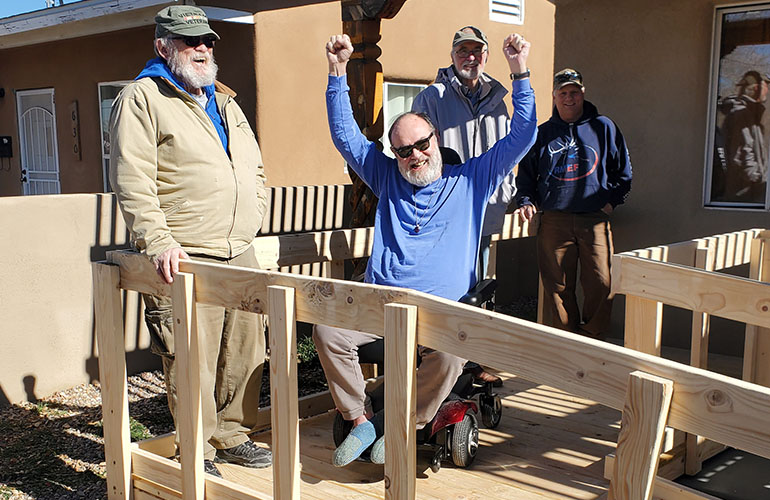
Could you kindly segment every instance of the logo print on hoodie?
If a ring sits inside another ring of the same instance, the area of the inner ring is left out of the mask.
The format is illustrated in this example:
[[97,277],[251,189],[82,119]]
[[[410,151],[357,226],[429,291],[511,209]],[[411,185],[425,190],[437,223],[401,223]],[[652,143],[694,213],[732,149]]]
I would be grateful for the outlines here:
[[548,145],[548,150],[552,167],[550,175],[558,180],[565,182],[571,182],[588,177],[596,171],[598,160],[598,155],[596,151],[592,146],[585,145],[586,153],[582,155],[581,154],[574,138],[570,138],[568,142],[564,144],[559,138]]

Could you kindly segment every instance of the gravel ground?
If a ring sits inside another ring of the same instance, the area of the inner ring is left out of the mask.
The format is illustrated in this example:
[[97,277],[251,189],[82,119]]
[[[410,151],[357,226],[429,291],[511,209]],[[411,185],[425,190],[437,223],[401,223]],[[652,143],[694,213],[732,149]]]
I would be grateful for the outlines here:
[[[101,416],[101,394],[98,382],[93,384],[84,384],[54,394],[34,403],[20,403],[0,410],[0,500],[15,500],[38,499],[42,500],[69,499],[93,500],[106,498],[105,468]],[[173,431],[173,421],[167,407],[165,385],[160,370],[131,376],[128,380],[129,410],[132,441],[139,440],[167,433]],[[325,378],[319,362],[300,363],[300,396],[326,390]],[[260,406],[269,405],[269,367],[265,365]]]
[[[98,383],[77,386],[54,394],[39,401],[16,404],[0,410],[0,500],[17,500],[36,499],[45,500],[74,499],[93,500],[106,498],[105,468],[101,416],[101,393]],[[167,433],[173,430],[173,422],[167,406],[165,387],[161,371],[153,371],[130,376],[128,382],[130,425],[132,440],[139,440]],[[300,396],[321,392],[327,388],[320,364],[316,360],[300,363],[299,375]],[[497,307],[498,312],[535,321],[536,313],[536,298],[523,297],[508,305]],[[269,405],[269,369],[266,363],[259,406]],[[300,345],[300,358],[304,359],[302,349]]]

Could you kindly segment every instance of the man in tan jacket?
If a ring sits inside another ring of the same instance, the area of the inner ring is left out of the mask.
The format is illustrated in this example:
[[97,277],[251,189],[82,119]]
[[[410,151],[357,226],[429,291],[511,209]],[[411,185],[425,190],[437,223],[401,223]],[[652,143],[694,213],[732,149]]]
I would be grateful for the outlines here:
[[[205,12],[194,6],[176,5],[164,8],[156,15],[155,51],[158,57],[149,61],[137,78],[122,91],[114,105],[110,122],[111,151],[110,180],[136,248],[151,258],[159,274],[170,284],[183,258],[239,266],[259,268],[252,243],[263,218],[267,196],[260,152],[254,135],[231,90],[216,81],[217,68],[212,51],[218,36],[209,26]],[[198,330],[204,347],[201,353],[201,381],[205,471],[219,476],[214,462],[227,462],[257,468],[271,465],[271,452],[255,445],[246,435],[256,424],[265,346],[263,327],[256,314],[198,304]],[[162,356],[170,409],[175,417],[176,383],[171,298],[144,295],[147,322],[153,342],[152,350]]]

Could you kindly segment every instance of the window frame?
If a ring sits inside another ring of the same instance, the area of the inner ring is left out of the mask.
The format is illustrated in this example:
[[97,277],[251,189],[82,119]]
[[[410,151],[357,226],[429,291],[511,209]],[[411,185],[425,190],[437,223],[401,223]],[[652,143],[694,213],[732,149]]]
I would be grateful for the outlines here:
[[105,118],[103,111],[103,104],[104,100],[102,96],[102,89],[108,87],[120,87],[118,93],[133,80],[117,80],[119,81],[97,82],[97,101],[99,113],[99,121],[100,125],[99,129],[100,135],[99,142],[102,161],[103,185],[104,193],[108,193],[113,192],[109,184],[109,169],[110,153],[106,151],[106,146],[109,145],[109,115]]
[[[710,76],[704,159],[703,194],[703,207],[707,209],[748,211],[753,212],[770,210],[770,191],[766,183],[765,192],[764,204],[747,201],[714,200],[715,196],[712,192],[715,176],[714,168],[716,147],[716,138],[718,114],[718,106],[720,97],[720,73],[723,61],[721,50],[725,17],[730,14],[766,11],[770,14],[770,2],[738,5],[732,4],[714,7],[714,18],[710,66]],[[764,134],[766,148],[770,157],[770,127],[767,127]],[[763,116],[766,122],[770,116],[770,98],[765,103],[766,109]],[[770,37],[766,44],[770,53]],[[764,70],[770,73],[770,65]],[[765,161],[770,162],[770,158]]]

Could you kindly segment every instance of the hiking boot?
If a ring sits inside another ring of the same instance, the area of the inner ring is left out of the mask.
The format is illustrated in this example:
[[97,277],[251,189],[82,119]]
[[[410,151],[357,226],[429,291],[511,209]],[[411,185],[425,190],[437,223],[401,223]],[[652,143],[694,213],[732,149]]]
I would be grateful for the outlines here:
[[217,450],[214,462],[219,463],[228,463],[242,466],[250,468],[262,468],[269,467],[272,463],[272,455],[269,450],[261,448],[251,441],[250,440],[231,448]]
[[219,471],[218,470],[215,464],[211,460],[205,459],[204,460],[204,472],[215,476],[221,478],[223,477]]

